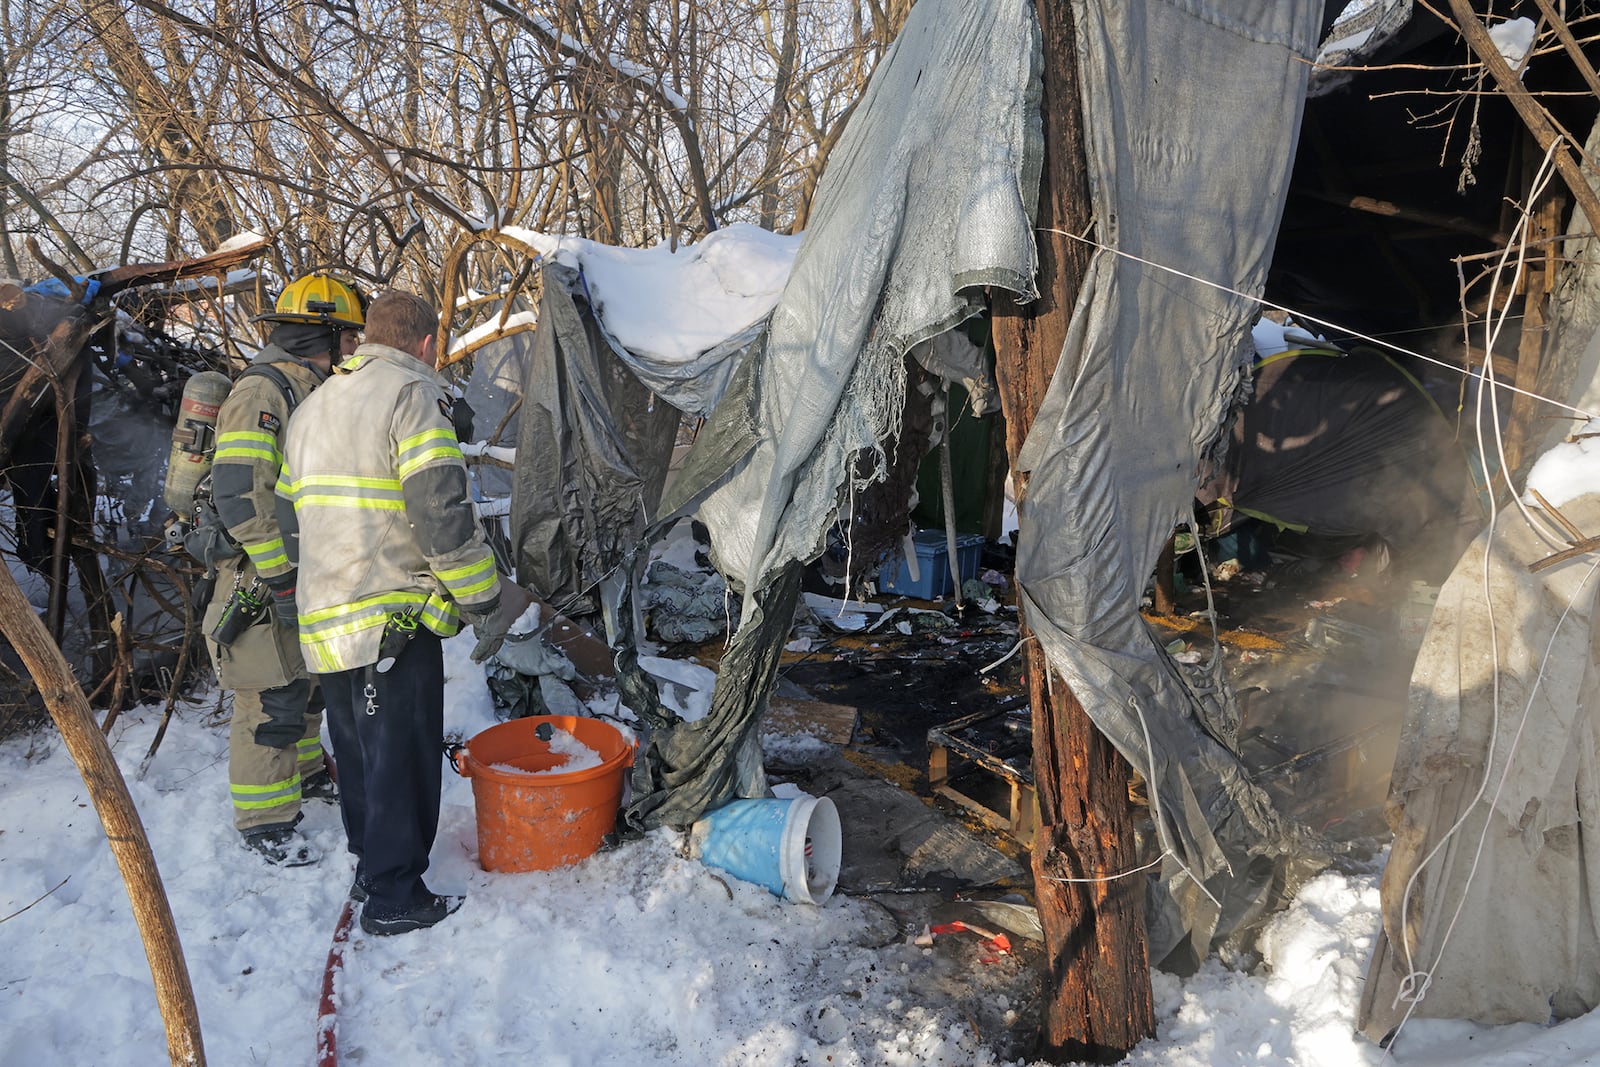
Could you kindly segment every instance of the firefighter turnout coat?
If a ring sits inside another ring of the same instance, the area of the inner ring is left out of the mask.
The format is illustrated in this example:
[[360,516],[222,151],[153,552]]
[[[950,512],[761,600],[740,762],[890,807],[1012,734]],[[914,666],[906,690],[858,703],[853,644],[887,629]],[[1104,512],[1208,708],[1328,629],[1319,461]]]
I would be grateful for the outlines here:
[[[279,385],[269,374],[245,374],[237,380],[219,412],[212,479],[212,496],[218,516],[262,578],[275,578],[293,571],[279,524],[275,494],[281,464],[280,441],[290,415],[290,405]],[[268,345],[254,358],[254,366],[269,366],[280,372],[290,385],[296,406],[303,403],[324,377],[321,371],[276,346]]]
[[[271,610],[224,648],[208,636],[207,645],[223,686],[234,691],[229,743],[229,777],[235,827],[241,831],[292,826],[301,808],[303,781],[321,772],[325,758],[319,741],[321,716],[307,709],[313,688],[293,632],[277,624]],[[275,491],[281,463],[280,445],[293,408],[297,409],[325,377],[323,371],[270,344],[255,357],[253,367],[269,367],[278,373],[246,372],[237,379],[219,411],[210,496],[218,518],[244,553],[214,562],[218,578],[204,617],[204,633],[211,635],[235,589],[251,589],[257,577],[290,579],[293,569],[278,520]]]
[[298,602],[300,646],[311,672],[325,674],[374,665],[389,617],[408,614],[442,637],[460,630],[462,612],[484,615],[497,605],[501,591],[493,557],[473,512],[465,464],[450,416],[451,404],[438,373],[412,355],[388,346],[368,343],[360,346],[298,410],[288,433],[277,492],[291,556],[299,556]]

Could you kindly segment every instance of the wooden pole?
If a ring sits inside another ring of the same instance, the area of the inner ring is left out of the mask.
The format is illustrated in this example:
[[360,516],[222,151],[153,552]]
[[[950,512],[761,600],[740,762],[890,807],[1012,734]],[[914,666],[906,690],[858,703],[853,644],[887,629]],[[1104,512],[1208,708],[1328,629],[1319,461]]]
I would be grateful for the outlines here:
[[[1042,1054],[1053,1061],[1116,1062],[1155,1030],[1144,915],[1144,876],[1078,883],[1058,879],[1100,879],[1137,866],[1129,788],[1131,767],[1093,725],[1063,680],[1053,678],[1036,640],[1027,644],[1026,670],[1034,731],[1034,770],[1041,820],[1032,850],[1035,890],[1049,967]],[[1038,7],[1044,50],[1043,101],[1045,152],[1038,219],[1040,299],[1025,308],[997,300],[994,315],[997,370],[1019,509],[1026,515],[1026,482],[1015,461],[1043,399],[1064,342],[1068,321],[1089,260],[1087,246],[1050,231],[1082,232],[1092,216],[1086,177],[1073,25],[1067,0],[1041,0]]]
[[170,1062],[177,1067],[204,1067],[205,1061],[197,1009],[168,900],[144,829],[107,741],[96,726],[89,705],[61,653],[17,585],[8,568],[0,566],[0,630],[24,661],[89,791],[122,874],[151,969],[158,1004],[166,1030]]

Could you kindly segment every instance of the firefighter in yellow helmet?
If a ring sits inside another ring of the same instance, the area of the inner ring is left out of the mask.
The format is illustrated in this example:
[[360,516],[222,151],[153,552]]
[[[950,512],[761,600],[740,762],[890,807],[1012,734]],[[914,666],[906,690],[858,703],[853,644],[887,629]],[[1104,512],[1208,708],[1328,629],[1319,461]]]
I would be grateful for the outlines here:
[[234,693],[229,745],[229,776],[234,822],[245,846],[273,865],[301,866],[321,858],[317,847],[296,830],[303,798],[337,799],[320,742],[321,703],[298,646],[295,601],[296,570],[287,553],[274,508],[283,436],[291,414],[329,374],[333,365],[355,348],[365,322],[363,302],[354,287],[321,272],[296,279],[284,288],[273,309],[255,318],[270,328],[265,345],[237,381],[219,412],[211,489],[214,508],[229,538],[219,549],[231,557],[213,560],[218,578],[203,621],[207,642],[222,685]]

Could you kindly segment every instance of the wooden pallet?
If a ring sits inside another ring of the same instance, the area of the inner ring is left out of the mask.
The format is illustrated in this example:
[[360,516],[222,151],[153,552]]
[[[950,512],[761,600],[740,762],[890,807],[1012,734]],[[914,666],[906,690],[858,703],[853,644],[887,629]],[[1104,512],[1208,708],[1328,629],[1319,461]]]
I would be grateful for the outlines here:
[[[1025,719],[1019,722],[1000,709],[966,716],[928,730],[930,789],[969,810],[986,823],[1000,829],[1024,846],[1031,846],[1039,820],[1037,798],[1031,772],[1032,747],[1031,724]],[[956,781],[986,780],[1007,799],[1002,811],[957,788]]]

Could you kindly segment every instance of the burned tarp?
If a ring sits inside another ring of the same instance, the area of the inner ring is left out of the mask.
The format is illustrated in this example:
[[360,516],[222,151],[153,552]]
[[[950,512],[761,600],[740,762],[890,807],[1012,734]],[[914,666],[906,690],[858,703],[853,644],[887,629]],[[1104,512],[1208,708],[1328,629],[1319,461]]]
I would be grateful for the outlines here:
[[1176,913],[1152,927],[1150,955],[1157,962],[1187,942],[1190,960],[1260,906],[1291,849],[1290,837],[1263,793],[1250,782],[1231,746],[1237,716],[1220,677],[1187,680],[1138,614],[1139,599],[1167,536],[1189,516],[1201,461],[1214,444],[1250,354],[1249,329],[1266,274],[1291,168],[1310,58],[1315,54],[1321,4],[1301,0],[1219,0],[1207,3],[1074,3],[1089,177],[1098,242],[1049,391],[1018,460],[1031,477],[1020,521],[1016,574],[1029,625],[1094,722],[1148,781],[1166,862],[1163,874]]
[[[875,73],[819,184],[811,221],[763,344],[742,366],[687,459],[667,507],[691,506],[710,529],[717,564],[744,592],[743,622],[722,662],[710,715],[654,742],[637,763],[629,818],[639,826],[686,825],[710,806],[766,791],[754,729],[777,663],[769,621],[787,629],[795,595],[794,564],[817,556],[861,455],[880,459],[896,433],[905,397],[906,351],[976,313],[984,285],[1032,296],[1035,255],[1031,218],[1042,148],[1037,111],[1039,52],[1032,6],[1020,0],[921,0]],[[748,770],[738,777],[724,772],[730,764]],[[867,479],[883,466],[867,462]]]

